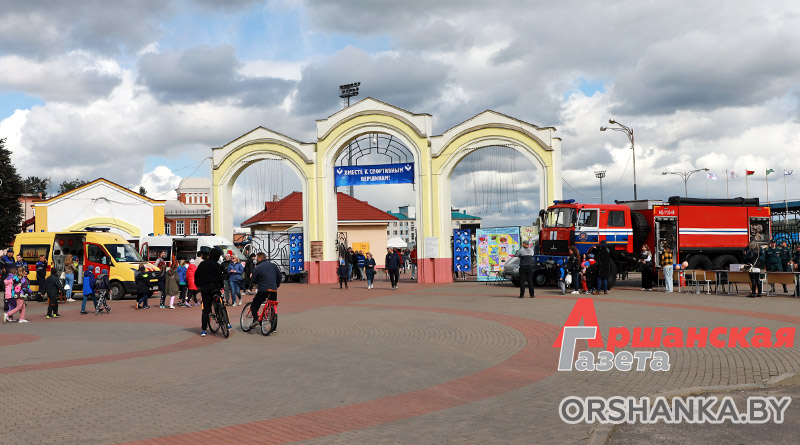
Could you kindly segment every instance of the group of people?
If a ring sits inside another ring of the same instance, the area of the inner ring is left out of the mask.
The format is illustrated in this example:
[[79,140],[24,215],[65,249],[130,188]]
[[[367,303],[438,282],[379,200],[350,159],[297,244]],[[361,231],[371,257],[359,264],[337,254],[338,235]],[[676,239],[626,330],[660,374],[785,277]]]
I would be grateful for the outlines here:
[[[337,276],[339,281],[340,289],[349,289],[348,283],[354,280],[367,280],[367,289],[374,289],[374,283],[375,269],[377,264],[371,252],[364,254],[360,251],[355,251],[350,246],[339,260],[339,264],[337,268]],[[393,291],[398,288],[399,275],[404,263],[403,254],[400,249],[388,247],[384,265],[389,277]],[[416,279],[416,248],[409,253],[409,258],[413,258],[413,263],[411,267],[412,273],[412,279]]]

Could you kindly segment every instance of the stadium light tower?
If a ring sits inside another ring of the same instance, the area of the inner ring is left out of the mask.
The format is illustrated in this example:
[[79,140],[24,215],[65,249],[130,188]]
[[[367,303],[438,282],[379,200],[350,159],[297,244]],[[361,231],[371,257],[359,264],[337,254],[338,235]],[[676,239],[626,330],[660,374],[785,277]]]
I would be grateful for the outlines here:
[[346,108],[350,106],[350,97],[354,97],[358,95],[359,91],[360,82],[356,82],[351,84],[339,85],[340,93],[339,97],[343,99],[343,108]]
[[603,192],[602,181],[603,179],[606,175],[606,171],[595,171],[594,173],[596,177],[600,180],[601,204],[603,203]]

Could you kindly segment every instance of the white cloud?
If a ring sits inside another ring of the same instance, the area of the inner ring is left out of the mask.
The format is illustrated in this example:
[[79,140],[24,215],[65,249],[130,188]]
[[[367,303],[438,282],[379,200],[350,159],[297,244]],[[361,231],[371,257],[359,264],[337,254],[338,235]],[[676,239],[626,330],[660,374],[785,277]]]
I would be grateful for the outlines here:
[[150,172],[144,174],[138,184],[131,189],[138,192],[140,186],[144,187],[147,192],[147,196],[153,199],[168,200],[172,200],[177,199],[177,194],[175,190],[183,178],[174,174],[167,166],[158,166]]

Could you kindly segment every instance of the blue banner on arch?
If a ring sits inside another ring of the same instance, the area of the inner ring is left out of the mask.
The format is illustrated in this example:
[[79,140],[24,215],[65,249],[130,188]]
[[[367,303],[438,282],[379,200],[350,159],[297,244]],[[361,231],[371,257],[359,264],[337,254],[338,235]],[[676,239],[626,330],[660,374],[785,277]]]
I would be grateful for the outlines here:
[[304,270],[303,233],[291,233],[289,236],[290,246],[289,244],[290,252],[289,258],[290,260],[290,273],[293,274],[302,272]]
[[453,234],[453,270],[457,272],[471,272],[472,267],[471,260],[471,245],[472,243],[470,230],[466,230],[454,229]]
[[414,183],[414,163],[399,163],[397,164],[369,165],[363,166],[338,166],[334,167],[334,174],[335,186],[377,185],[378,184],[399,184]]

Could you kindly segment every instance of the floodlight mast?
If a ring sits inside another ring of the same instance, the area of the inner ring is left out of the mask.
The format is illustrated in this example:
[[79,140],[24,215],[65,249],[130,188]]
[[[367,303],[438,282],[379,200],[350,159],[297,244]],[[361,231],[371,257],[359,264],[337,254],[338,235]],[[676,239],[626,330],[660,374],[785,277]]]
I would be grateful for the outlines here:
[[340,90],[340,94],[339,97],[343,99],[343,108],[346,108],[350,106],[350,97],[354,97],[358,95],[359,91],[360,82],[351,83],[339,86]]
[[[350,107],[350,98],[358,95],[359,91],[360,82],[356,82],[348,84],[342,85],[339,86],[340,90],[339,96],[343,101],[343,109]],[[352,166],[352,141],[348,146],[348,166]],[[354,198],[354,191],[353,186],[349,186],[349,195]]]

